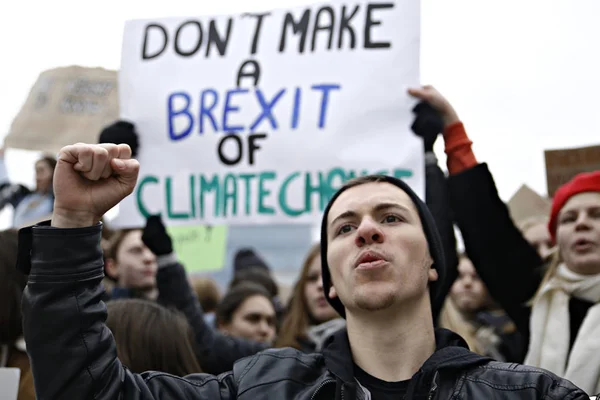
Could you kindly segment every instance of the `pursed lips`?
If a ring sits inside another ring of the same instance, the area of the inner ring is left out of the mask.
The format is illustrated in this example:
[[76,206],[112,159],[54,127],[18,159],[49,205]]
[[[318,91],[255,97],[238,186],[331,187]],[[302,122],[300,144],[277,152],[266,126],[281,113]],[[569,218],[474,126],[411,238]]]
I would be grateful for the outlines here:
[[354,264],[355,269],[356,268],[362,264],[372,263],[380,261],[387,261],[386,257],[381,254],[381,253],[371,250],[367,250],[367,251],[362,252],[359,256],[357,260]]

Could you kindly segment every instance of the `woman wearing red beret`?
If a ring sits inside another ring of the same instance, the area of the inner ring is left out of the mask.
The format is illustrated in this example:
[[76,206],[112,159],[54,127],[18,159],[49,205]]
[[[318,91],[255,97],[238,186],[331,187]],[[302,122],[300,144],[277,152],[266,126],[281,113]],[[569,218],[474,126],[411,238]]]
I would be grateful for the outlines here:
[[445,124],[443,134],[449,174],[448,182],[451,206],[464,240],[466,253],[473,263],[492,296],[509,315],[528,342],[528,351],[525,364],[546,369],[571,381],[591,395],[600,392],[600,171],[578,175],[556,192],[550,217],[549,232],[558,249],[548,266],[515,225],[506,206],[499,197],[493,178],[485,163],[478,163],[471,149],[472,143],[467,136],[464,127],[450,103],[432,86],[409,90],[413,96],[428,102],[442,114]]

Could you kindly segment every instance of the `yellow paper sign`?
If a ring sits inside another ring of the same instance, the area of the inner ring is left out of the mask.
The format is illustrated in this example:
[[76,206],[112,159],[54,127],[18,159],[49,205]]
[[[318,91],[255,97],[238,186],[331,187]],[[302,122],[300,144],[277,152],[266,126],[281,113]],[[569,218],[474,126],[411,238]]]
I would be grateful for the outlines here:
[[217,271],[223,268],[225,261],[227,237],[227,225],[209,226],[203,225],[201,226],[175,226],[167,227],[167,230],[172,239],[174,250],[179,260],[188,272],[206,272]]

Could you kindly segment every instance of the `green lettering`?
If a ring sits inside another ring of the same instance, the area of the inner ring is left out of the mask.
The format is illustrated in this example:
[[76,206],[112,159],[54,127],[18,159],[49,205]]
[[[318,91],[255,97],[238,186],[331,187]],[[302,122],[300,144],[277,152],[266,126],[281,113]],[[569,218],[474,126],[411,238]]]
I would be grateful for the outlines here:
[[401,169],[394,169],[393,175],[394,177],[399,179],[408,178],[413,176],[413,172],[411,170]]
[[323,211],[327,203],[326,203],[324,194],[326,191],[326,182],[322,172],[320,170],[318,173],[318,183],[316,186],[312,184],[311,179],[311,173],[305,173],[305,211],[309,213],[312,211],[312,205],[311,196],[315,193],[317,193],[320,201],[319,206],[321,211]]
[[142,215],[146,219],[152,215],[146,208],[142,201],[142,191],[145,185],[151,183],[158,184],[159,182],[158,177],[150,175],[143,178],[137,187],[136,194],[136,199],[137,207],[139,211]]
[[195,199],[196,191],[195,186],[196,178],[194,175],[190,175],[190,199],[191,218],[196,218],[196,203]]
[[219,183],[218,175],[214,175],[210,181],[207,180],[204,175],[200,175],[200,218],[204,218],[204,194],[208,192],[215,191],[215,203],[214,212],[215,216],[219,216],[221,212],[221,204],[220,200],[222,196]]
[[168,218],[171,219],[188,219],[189,217],[187,214],[183,213],[177,213],[172,210],[172,181],[171,177],[167,177],[166,180],[166,198]]
[[276,180],[276,173],[272,171],[267,172],[261,172],[259,176],[259,188],[258,211],[259,214],[263,214],[272,215],[276,213],[273,207],[267,206],[264,204],[265,198],[271,194],[271,191],[265,188],[265,180]]
[[250,207],[251,203],[250,199],[251,197],[251,180],[257,176],[254,174],[241,174],[240,173],[239,178],[245,181],[245,215],[250,215]]
[[292,180],[300,176],[300,172],[295,172],[287,177],[286,177],[281,186],[278,197],[279,201],[279,206],[284,213],[289,216],[296,217],[301,215],[305,210],[296,210],[289,207],[287,201],[287,190],[288,186]]
[[[327,186],[324,194],[325,198],[324,203],[327,204],[337,190],[348,180],[345,171],[341,168],[334,168],[328,172],[327,177]],[[333,184],[333,180],[337,177],[339,177],[339,185],[335,188]],[[322,211],[325,209],[323,207]]]
[[224,197],[223,202],[224,206],[223,211],[223,216],[227,216],[228,208],[228,204],[231,200],[232,204],[232,216],[237,216],[237,179],[235,175],[230,173],[225,176],[223,185],[224,191]]

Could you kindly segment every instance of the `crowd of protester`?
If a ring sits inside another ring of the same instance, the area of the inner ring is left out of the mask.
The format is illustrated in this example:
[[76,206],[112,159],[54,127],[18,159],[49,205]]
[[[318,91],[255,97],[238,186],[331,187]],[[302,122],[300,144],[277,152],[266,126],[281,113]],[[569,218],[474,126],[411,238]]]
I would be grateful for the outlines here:
[[[0,233],[0,366],[21,369],[19,400],[55,398],[135,399],[148,398],[351,398],[443,398],[588,399],[600,391],[600,171],[579,174],[555,192],[550,215],[515,222],[498,194],[491,170],[476,158],[464,126],[451,104],[434,87],[426,86],[408,91],[419,101],[412,130],[424,139],[426,191],[423,203],[402,182],[380,176],[344,186],[334,197],[325,212],[320,242],[309,248],[289,298],[282,298],[272,269],[254,249],[239,249],[233,264],[233,277],[225,289],[206,276],[189,276],[174,251],[172,241],[160,216],[149,217],[144,228],[114,231],[102,223],[79,227],[53,222],[16,230],[47,218],[64,194],[53,191],[52,178],[60,179],[56,158],[46,156],[36,163],[36,189],[10,183],[0,154],[0,207],[14,207],[13,228]],[[388,262],[404,272],[386,275],[386,282],[361,287],[335,266],[346,252],[341,245],[376,251],[364,263]],[[332,234],[330,217],[353,193],[367,208],[376,194],[382,198],[401,197],[410,211],[386,214],[381,218],[355,217]],[[135,155],[139,139],[132,124],[119,121],[102,132],[99,143],[127,144]],[[392,297],[393,312],[371,305],[393,284],[400,297]],[[440,136],[447,156],[447,174],[441,170],[432,147]],[[455,226],[461,231],[465,251],[457,249]],[[424,250],[426,263],[410,258]],[[361,186],[371,190],[359,195]]]

